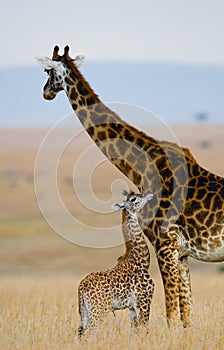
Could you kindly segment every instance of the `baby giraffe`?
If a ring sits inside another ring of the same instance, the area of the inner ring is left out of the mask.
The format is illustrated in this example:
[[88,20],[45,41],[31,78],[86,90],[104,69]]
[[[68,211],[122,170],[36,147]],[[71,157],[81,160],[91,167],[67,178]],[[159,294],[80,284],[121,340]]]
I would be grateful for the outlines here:
[[122,210],[122,224],[124,238],[129,240],[126,243],[126,253],[118,259],[116,266],[105,271],[92,273],[85,277],[81,282],[78,289],[79,307],[79,312],[81,320],[81,324],[78,330],[80,336],[88,329],[93,329],[98,327],[100,323],[108,313],[128,308],[131,312],[130,316],[132,326],[137,327],[141,325],[146,326],[149,320],[151,300],[154,290],[154,283],[149,274],[150,258],[150,253],[142,230],[138,221],[138,213],[153,196],[151,193],[146,195],[123,192],[128,197],[123,203],[114,205],[113,208],[117,210]]

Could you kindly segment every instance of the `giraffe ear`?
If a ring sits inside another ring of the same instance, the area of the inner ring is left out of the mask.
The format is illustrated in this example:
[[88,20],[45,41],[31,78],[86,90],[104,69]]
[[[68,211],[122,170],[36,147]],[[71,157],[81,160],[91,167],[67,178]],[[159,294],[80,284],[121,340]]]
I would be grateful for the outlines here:
[[116,210],[123,210],[125,208],[124,203],[119,204],[115,203],[117,204],[112,205],[112,208]]
[[152,199],[153,198],[153,194],[151,193],[149,193],[145,195],[145,198],[147,201]]
[[45,69],[54,69],[56,70],[59,66],[61,63],[57,61],[54,61],[47,57],[43,57],[37,56],[39,57],[36,57],[37,62]]
[[84,61],[85,57],[82,55],[78,55],[78,57],[77,55],[73,61],[77,68],[81,67]]
[[122,192],[122,195],[127,197],[129,194],[129,192],[124,189]]

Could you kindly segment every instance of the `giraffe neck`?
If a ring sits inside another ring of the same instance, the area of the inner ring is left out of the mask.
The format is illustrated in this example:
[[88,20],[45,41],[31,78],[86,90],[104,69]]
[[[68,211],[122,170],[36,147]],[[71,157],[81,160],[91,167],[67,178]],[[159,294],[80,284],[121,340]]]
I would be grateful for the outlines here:
[[143,263],[149,267],[150,260],[150,256],[149,249],[146,242],[143,232],[139,224],[138,217],[137,213],[134,213],[126,209],[125,212],[126,218],[125,233],[129,243],[129,257],[136,260],[142,260],[142,264]]
[[[71,62],[70,67],[66,66],[67,74],[64,80],[64,87],[71,105],[79,119],[90,136],[99,148],[111,162],[135,184],[138,188],[142,188],[143,179],[142,175],[146,175],[145,177],[150,178],[150,175],[156,172],[153,162],[153,155],[157,154],[153,151],[151,157],[150,153],[150,149],[158,148],[158,142],[147,135],[124,122],[117,114],[101,102],[99,98],[82,75]],[[154,193],[157,191],[154,187]],[[152,180],[152,184],[156,182]],[[148,171],[147,176],[145,171]]]
[[[101,102],[97,94],[93,90],[89,84],[82,75],[72,62],[69,63],[67,63],[68,67],[66,66],[64,67],[67,74],[64,79],[64,89],[67,95],[73,110],[76,112],[82,124],[86,127],[88,126],[89,118],[83,118],[84,111],[88,111],[88,108],[92,109],[90,106],[101,103]],[[82,113],[79,113],[81,109]]]
[[124,260],[126,260],[130,255],[130,242],[127,235],[126,230],[126,211],[124,210],[122,210],[122,232],[124,240],[125,246],[125,252],[122,256],[118,257],[117,262],[118,264]]
[[130,254],[130,243],[127,235],[126,226],[126,211],[124,210],[122,210],[122,232],[125,244],[125,251],[124,258],[128,257]]

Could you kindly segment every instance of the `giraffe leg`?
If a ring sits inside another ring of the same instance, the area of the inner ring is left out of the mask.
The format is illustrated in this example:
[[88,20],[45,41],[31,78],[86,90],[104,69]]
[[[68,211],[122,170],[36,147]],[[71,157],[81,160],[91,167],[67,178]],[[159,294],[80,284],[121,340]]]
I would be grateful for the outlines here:
[[131,326],[132,328],[136,328],[138,324],[138,316],[137,309],[135,307],[131,307],[133,308],[130,308],[130,316]]
[[175,243],[167,240],[164,245],[159,248],[156,253],[163,282],[165,294],[166,312],[167,318],[167,322],[170,327],[177,325],[180,319],[179,310],[179,300],[180,280],[178,264],[178,251]]
[[87,303],[85,299],[84,294],[83,292],[79,290],[79,297],[78,295],[79,303],[79,313],[81,321],[81,323],[78,329],[78,334],[80,338],[84,333],[88,327],[89,325],[89,311]]
[[190,320],[192,312],[192,295],[191,291],[190,274],[189,267],[187,261],[187,257],[185,257],[179,260],[180,285],[180,316],[184,327],[190,327]]
[[136,328],[140,326],[144,326],[146,327],[148,325],[150,313],[150,308],[151,304],[152,294],[148,295],[149,294],[144,294],[139,297],[138,295],[136,306],[131,309],[131,325]]
[[95,330],[99,328],[100,324],[102,321],[111,310],[110,303],[104,303],[104,300],[97,300],[85,297],[85,295],[83,295],[81,299],[79,310],[81,320],[81,324],[79,328],[78,329],[78,334],[80,337],[85,334],[86,331],[90,332]]
[[150,303],[146,302],[148,303],[145,303],[145,305],[140,307],[139,309],[138,316],[138,326],[142,326],[147,327],[148,323],[149,323],[150,311]]
[[79,328],[78,329],[78,334],[80,337],[85,334],[86,331],[90,332],[95,330],[99,328],[100,324],[102,321],[106,316],[109,311],[98,308],[92,305],[91,304],[88,310],[88,318],[81,318],[81,324]]
[[103,308],[98,305],[98,302],[92,299],[87,297],[84,292],[80,292],[79,295],[79,311],[81,322],[81,323],[78,329],[78,335],[81,337],[88,330],[86,329],[90,330],[98,327],[103,317],[106,312]]

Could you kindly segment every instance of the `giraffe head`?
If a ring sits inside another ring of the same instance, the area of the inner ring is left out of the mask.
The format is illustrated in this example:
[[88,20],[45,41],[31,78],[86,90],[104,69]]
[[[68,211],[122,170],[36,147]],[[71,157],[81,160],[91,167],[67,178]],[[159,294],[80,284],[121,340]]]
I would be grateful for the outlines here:
[[153,195],[152,193],[144,194],[136,194],[133,192],[132,191],[129,193],[125,191],[123,191],[123,194],[128,197],[127,198],[124,202],[120,204],[116,204],[112,206],[115,210],[121,210],[125,209],[134,213],[138,213],[144,206],[148,201],[152,199]]
[[43,92],[43,97],[48,100],[53,100],[59,91],[65,89],[65,80],[68,74],[68,68],[72,67],[73,71],[76,71],[82,64],[84,60],[84,56],[80,55],[76,56],[73,60],[69,55],[69,48],[67,45],[64,49],[64,53],[61,57],[58,53],[60,47],[56,46],[54,48],[52,59],[45,57],[36,57],[36,59],[40,65],[44,68],[48,75],[48,79],[44,87]]

